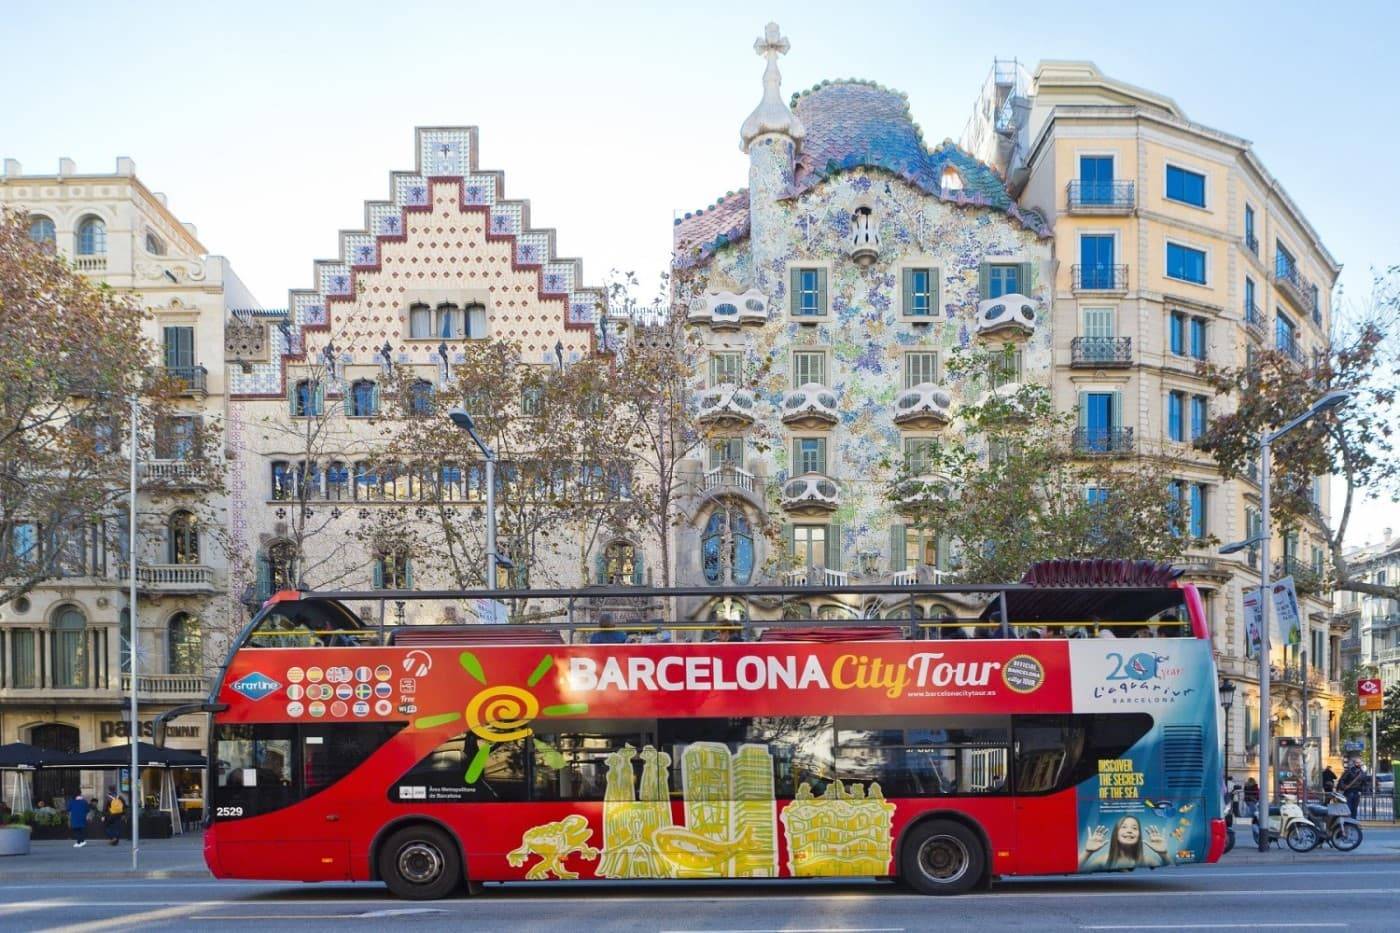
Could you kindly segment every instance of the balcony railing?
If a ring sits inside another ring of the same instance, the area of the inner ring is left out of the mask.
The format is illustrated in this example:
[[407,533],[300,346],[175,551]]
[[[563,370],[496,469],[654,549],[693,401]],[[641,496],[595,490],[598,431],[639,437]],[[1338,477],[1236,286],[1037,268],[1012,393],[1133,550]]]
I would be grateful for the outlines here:
[[1135,205],[1135,184],[1130,181],[1098,182],[1087,182],[1080,180],[1072,180],[1067,185],[1067,207],[1071,213],[1124,213],[1131,212]]
[[192,486],[201,485],[204,481],[203,465],[184,460],[165,459],[146,461],[140,464],[140,472],[142,483],[167,486]]
[[[210,678],[200,675],[166,674],[137,674],[137,694],[151,696],[177,696],[200,697],[209,695]],[[131,675],[124,672],[121,676],[121,688],[123,695],[129,695],[131,687]]]
[[920,583],[921,571],[925,582],[931,582],[935,584],[943,584],[947,575],[944,571],[930,565],[922,565],[918,568],[891,572],[890,579],[890,585],[911,585]]
[[1306,356],[1300,344],[1295,339],[1288,339],[1280,338],[1275,340],[1275,349],[1282,353],[1294,362],[1300,365],[1306,365]]
[[1079,428],[1075,430],[1073,440],[1075,452],[1085,455],[1119,455],[1133,452],[1134,446],[1134,429],[1129,426],[1119,428]]
[[75,270],[81,272],[104,272],[107,268],[107,257],[103,255],[80,255],[73,258],[72,265]]
[[1343,652],[1360,651],[1361,641],[1359,636],[1348,636],[1339,640],[1339,650]]
[[1373,617],[1369,623],[1372,629],[1400,626],[1400,614],[1387,614],[1385,615]]
[[175,383],[180,394],[191,396],[202,397],[207,394],[207,368],[197,364],[190,366],[167,366],[163,368],[165,377]]
[[1277,288],[1302,311],[1312,316],[1316,310],[1312,283],[1299,272],[1296,265],[1276,262],[1273,280]]
[[1127,290],[1128,265],[1084,265],[1076,264],[1072,267],[1072,289],[1076,291],[1111,292]]
[[725,464],[707,471],[704,475],[702,481],[702,488],[705,492],[731,490],[737,490],[751,494],[754,490],[755,476],[741,467],[730,464]]
[[1259,252],[1259,245],[1257,237],[1251,233],[1245,233],[1243,237],[1243,241],[1246,248],[1257,256]]
[[838,571],[823,567],[815,566],[788,571],[784,575],[784,584],[790,586],[834,587],[847,585],[849,574],[843,571]]
[[138,586],[149,592],[182,593],[213,593],[215,586],[213,568],[205,565],[195,564],[149,564],[143,566],[139,564],[137,570]]
[[1078,367],[1108,368],[1129,366],[1132,362],[1132,341],[1130,337],[1075,337],[1071,343],[1071,365]]
[[1267,339],[1267,326],[1262,311],[1255,303],[1246,303],[1244,311],[1244,320],[1247,331],[1251,337],[1262,342]]
[[1381,651],[1376,654],[1376,659],[1378,663],[1386,663],[1400,661],[1400,647],[1395,647]]

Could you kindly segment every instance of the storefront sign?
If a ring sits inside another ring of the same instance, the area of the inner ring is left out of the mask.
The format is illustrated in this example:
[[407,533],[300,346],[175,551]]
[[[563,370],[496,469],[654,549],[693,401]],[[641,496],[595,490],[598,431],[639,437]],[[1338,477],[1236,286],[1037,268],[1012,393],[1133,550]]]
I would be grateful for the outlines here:
[[[100,720],[99,725],[100,741],[107,742],[115,738],[130,739],[129,720]],[[167,724],[166,729],[167,738],[183,738],[200,739],[202,729],[197,725],[185,725]],[[140,737],[144,739],[152,738],[154,733],[154,720],[145,720],[140,723]]]

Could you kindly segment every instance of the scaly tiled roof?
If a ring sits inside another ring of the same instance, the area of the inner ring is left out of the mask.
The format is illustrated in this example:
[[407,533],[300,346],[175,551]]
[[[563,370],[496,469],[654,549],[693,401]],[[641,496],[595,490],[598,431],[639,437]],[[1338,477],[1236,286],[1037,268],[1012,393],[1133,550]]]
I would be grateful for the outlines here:
[[688,213],[675,220],[673,235],[673,255],[678,266],[688,266],[704,260],[718,248],[746,237],[749,232],[749,202],[747,188],[729,192],[707,208]]
[[[793,186],[785,196],[798,196],[833,174],[856,168],[878,168],[896,175],[922,190],[950,203],[989,207],[1003,212],[1040,236],[1050,236],[1049,225],[1037,211],[1020,208],[1009,195],[1000,174],[948,140],[931,151],[924,145],[920,128],[913,122],[905,94],[876,84],[855,80],[826,82],[792,97],[792,106],[807,130],[796,160]],[[725,196],[708,209],[689,213],[675,221],[673,263],[678,269],[704,262],[716,249],[749,235],[748,192],[740,191]],[[945,192],[941,184],[945,167],[955,167],[963,187]]]

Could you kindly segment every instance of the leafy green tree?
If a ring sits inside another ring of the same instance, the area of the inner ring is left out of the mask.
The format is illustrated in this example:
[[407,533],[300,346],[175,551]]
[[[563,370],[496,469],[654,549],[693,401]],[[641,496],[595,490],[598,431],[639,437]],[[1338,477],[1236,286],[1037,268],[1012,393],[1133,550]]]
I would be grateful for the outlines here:
[[1400,755],[1400,683],[1392,686],[1385,692],[1384,705],[1377,724],[1377,750],[1381,757],[1395,758]]
[[1086,455],[1073,444],[1074,415],[1055,411],[1048,388],[1033,383],[1003,385],[1003,354],[983,350],[955,351],[948,368],[950,381],[963,383],[965,397],[979,399],[958,409],[959,422],[922,449],[917,463],[902,463],[888,496],[917,524],[949,536],[958,550],[955,575],[963,581],[1014,582],[1036,561],[1054,558],[1114,558],[1171,559],[1193,542],[1184,537],[1188,516],[1171,485],[1170,462],[1160,457],[1119,460],[1105,454]]
[[[1215,417],[1198,446],[1212,454],[1226,477],[1252,476],[1258,468],[1258,441],[1263,433],[1299,415],[1328,390],[1351,391],[1351,402],[1287,434],[1272,446],[1272,519],[1285,531],[1314,523],[1322,525],[1330,553],[1334,588],[1400,599],[1400,585],[1361,580],[1351,574],[1344,549],[1350,518],[1368,499],[1397,501],[1400,496],[1400,452],[1396,448],[1396,432],[1400,424],[1395,405],[1400,378],[1400,269],[1398,265],[1376,279],[1370,305],[1336,327],[1330,344],[1305,361],[1277,348],[1255,352],[1243,367],[1201,364],[1200,370],[1219,394],[1233,402],[1234,410]],[[1341,502],[1333,501],[1326,525],[1312,498],[1314,478],[1336,476],[1344,482]]]

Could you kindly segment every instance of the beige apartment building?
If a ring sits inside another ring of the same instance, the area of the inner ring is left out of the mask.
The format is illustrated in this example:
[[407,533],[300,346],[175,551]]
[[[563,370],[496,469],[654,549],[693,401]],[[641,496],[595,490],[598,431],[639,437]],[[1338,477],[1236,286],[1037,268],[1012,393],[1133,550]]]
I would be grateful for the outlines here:
[[[1215,398],[1196,370],[1201,361],[1241,366],[1259,348],[1280,349],[1302,364],[1328,345],[1332,293],[1340,268],[1300,209],[1245,139],[1192,122],[1172,99],[1104,75],[1090,62],[1045,61],[1030,74],[1016,62],[998,61],[989,75],[964,134],[964,145],[1002,172],[1021,207],[1041,212],[1054,226],[1054,387],[1058,407],[1078,409],[1085,453],[1093,456],[1167,457],[1180,466],[1178,489],[1192,516],[1190,534],[1226,543],[1253,537],[1259,528],[1258,480],[1225,480],[1191,443],[1229,400]],[[1299,529],[1276,529],[1274,577],[1295,576],[1307,623],[1300,646],[1274,649],[1273,734],[1322,736],[1323,761],[1336,761],[1341,700],[1341,638],[1347,633],[1330,619],[1330,595],[1319,588],[1325,569],[1324,529],[1311,523]],[[1257,552],[1221,559],[1212,548],[1186,550],[1179,563],[1207,597],[1221,674],[1240,686],[1230,716],[1227,769],[1238,778],[1258,769],[1257,664],[1247,656],[1241,605],[1242,592],[1258,585]],[[1327,484],[1322,476],[1313,485],[1320,517],[1328,514]],[[1309,688],[1307,709],[1302,709],[1304,680]]]
[[[406,463],[392,469],[378,460],[386,439],[412,409],[391,395],[396,384],[435,398],[450,384],[469,344],[502,339],[518,347],[522,367],[566,367],[595,351],[605,302],[602,289],[585,285],[579,260],[556,257],[553,230],[531,227],[529,202],[506,197],[504,173],[478,168],[476,127],[432,127],[416,131],[416,167],[391,173],[388,198],[365,203],[363,228],[340,232],[340,256],[316,263],[312,288],[292,290],[284,310],[235,309],[228,330],[230,540],[233,552],[247,558],[233,569],[233,592],[251,613],[270,593],[300,584],[315,589],[359,590],[450,587],[440,556],[406,547],[384,548],[366,530],[428,514],[428,506],[444,501],[463,532],[479,539],[486,520],[481,459],[449,464]],[[596,554],[579,561],[576,538],[563,529],[545,539],[517,540],[503,534],[497,548],[514,566],[500,577],[500,586],[559,586],[586,583],[576,568],[596,566]],[[622,534],[597,540],[597,552],[611,551],[633,576],[643,567],[642,542]],[[445,398],[432,414],[445,420],[447,407],[465,401]],[[367,600],[360,611],[378,613],[377,601]],[[510,507],[503,491],[498,514]]]
[[[1338,594],[1336,612],[1341,622],[1347,626],[1347,633],[1342,642],[1343,672],[1361,667],[1374,669],[1387,688],[1400,684],[1400,600],[1341,590]],[[1393,585],[1400,580],[1400,539],[1395,538],[1390,528],[1385,528],[1382,540],[1349,550],[1346,555],[1350,571],[1358,580],[1379,585]],[[1343,684],[1345,689],[1355,685]]]
[[[223,367],[224,320],[229,308],[257,304],[223,257],[210,255],[192,226],[176,219],[162,193],[153,192],[137,177],[132,159],[120,158],[115,172],[80,173],[70,159],[61,159],[57,172],[26,174],[15,160],[6,160],[0,182],[0,204],[28,212],[31,237],[58,250],[76,270],[138,299],[151,313],[148,332],[160,356],[151,362],[184,387],[171,423],[142,426],[156,438],[139,467],[138,526],[138,693],[144,738],[155,716],[177,705],[202,700],[237,616],[226,597],[228,564],[221,531],[227,504],[202,485],[186,459],[192,451],[187,439],[202,427],[221,430],[226,412],[226,386]],[[59,750],[77,751],[126,741],[130,682],[127,556],[109,545],[124,535],[98,534],[84,546],[81,560],[67,563],[62,578],[49,580],[0,609],[0,742],[21,741]],[[101,793],[112,773],[43,771],[34,779],[37,798]],[[203,749],[202,716],[172,721],[169,745]],[[125,511],[103,520],[125,528]]]

